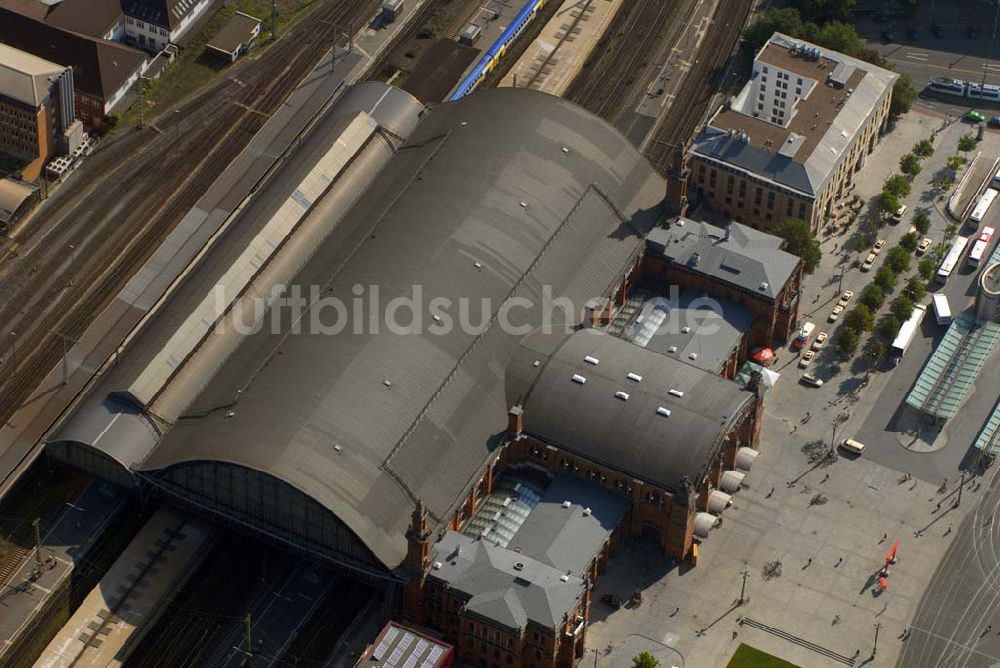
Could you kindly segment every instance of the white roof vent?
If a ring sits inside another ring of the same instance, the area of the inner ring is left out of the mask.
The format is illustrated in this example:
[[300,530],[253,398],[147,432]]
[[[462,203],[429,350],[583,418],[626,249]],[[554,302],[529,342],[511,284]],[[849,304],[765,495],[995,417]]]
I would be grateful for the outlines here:
[[637,382],[641,382],[642,378],[642,376],[633,372],[629,372],[627,375],[627,378],[632,381]]
[[342,452],[342,446],[338,445],[334,445],[334,448],[335,452],[340,453]]
[[443,566],[442,562],[438,561],[434,561],[436,562],[433,562],[432,566],[434,570],[440,570]]
[[671,411],[665,407],[661,406],[657,408],[657,414],[664,417],[668,417],[671,415]]
[[539,360],[535,360],[532,365],[533,367],[537,367],[540,366],[540,362]]
[[579,374],[574,374],[572,377],[572,381],[578,384],[582,385],[586,383],[586,378],[583,376]]
[[616,397],[622,400],[627,401],[629,398],[629,394],[623,391],[617,391],[615,394]]
[[676,353],[678,349],[677,346],[673,345],[668,347],[668,353]]
[[767,291],[769,287],[769,283],[765,281],[766,282],[761,282],[759,289],[762,291]]
[[569,148],[565,146],[564,145],[561,149],[564,154],[568,154],[569,152]]
[[599,359],[595,357],[588,355],[589,356],[585,356],[584,361],[589,364],[594,365],[598,365],[599,363]]
[[583,516],[589,516],[593,513],[592,512],[591,508],[588,507],[584,508],[582,512]]
[[481,262],[475,260],[473,264],[475,268],[480,269],[482,266]]
[[525,565],[523,562],[515,562],[513,565],[513,569],[519,571],[523,570]]
[[693,352],[689,354],[689,359],[693,360],[697,360],[698,356],[698,354],[694,352]]
[[682,326],[681,332],[686,334],[690,332],[690,326],[684,326],[683,328]]
[[562,507],[565,508],[570,508],[572,504],[571,503],[569,500],[565,500],[564,502],[563,500]]
[[519,204],[522,208],[527,208],[528,204],[524,201],[520,201]]
[[564,574],[560,576],[560,581],[565,583],[569,581],[569,576],[565,574]]
[[672,396],[679,397],[679,398],[684,396],[684,392],[676,389],[670,389],[669,392]]

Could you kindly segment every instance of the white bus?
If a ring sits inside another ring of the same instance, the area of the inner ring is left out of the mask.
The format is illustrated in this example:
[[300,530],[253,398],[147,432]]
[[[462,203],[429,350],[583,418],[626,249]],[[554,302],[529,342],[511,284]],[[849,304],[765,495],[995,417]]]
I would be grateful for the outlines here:
[[990,207],[998,195],[998,191],[992,188],[988,188],[978,200],[974,209],[968,220],[978,225],[986,215]]
[[892,343],[891,350],[894,363],[898,363],[900,357],[901,358],[912,341],[919,327],[926,312],[926,306],[922,305],[915,305],[912,313],[910,317],[901,327],[897,336]]
[[955,239],[950,250],[940,265],[936,275],[937,280],[942,283],[946,282],[957,265],[969,241],[968,237],[960,236]]
[[987,226],[982,231],[974,243],[967,259],[968,266],[974,268],[978,267],[982,258],[989,246],[992,237],[995,232],[994,228]]
[[952,318],[952,314],[950,310],[950,306],[946,295],[942,293],[934,293],[932,303],[938,325],[946,325],[950,323]]

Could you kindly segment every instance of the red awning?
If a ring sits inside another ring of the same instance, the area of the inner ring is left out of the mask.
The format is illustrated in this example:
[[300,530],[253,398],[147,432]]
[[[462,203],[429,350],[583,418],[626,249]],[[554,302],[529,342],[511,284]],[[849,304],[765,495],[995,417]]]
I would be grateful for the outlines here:
[[774,351],[770,348],[764,348],[752,355],[752,360],[763,365],[769,364],[774,358]]

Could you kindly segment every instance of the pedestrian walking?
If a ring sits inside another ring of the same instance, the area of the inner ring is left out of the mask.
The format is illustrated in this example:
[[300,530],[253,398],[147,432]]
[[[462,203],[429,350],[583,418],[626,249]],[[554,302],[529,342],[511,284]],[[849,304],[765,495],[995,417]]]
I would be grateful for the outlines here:
[[826,482],[830,477],[829,473],[827,473],[824,477],[821,482]]
[[843,558],[841,556],[837,561],[835,565],[835,569],[837,567],[843,562]]
[[812,558],[808,558],[806,565],[806,567],[810,566],[812,562]]
[[886,541],[887,539],[887,535],[885,532],[879,542],[880,544]]
[[734,630],[732,632],[732,639],[734,640],[736,639],[738,635],[738,631]]
[[675,609],[670,615],[671,617],[676,616],[679,612],[679,606],[675,608]]
[[772,487],[766,496],[766,498],[770,498],[773,496],[775,489],[776,488]]
[[947,531],[942,535],[946,536],[950,534],[952,530],[952,526],[950,525],[949,524]]

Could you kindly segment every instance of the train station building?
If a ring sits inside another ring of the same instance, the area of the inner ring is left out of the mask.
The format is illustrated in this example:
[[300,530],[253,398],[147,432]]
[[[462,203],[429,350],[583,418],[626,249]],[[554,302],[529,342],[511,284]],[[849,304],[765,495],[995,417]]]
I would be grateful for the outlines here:
[[[392,591],[405,618],[441,631],[459,659],[487,665],[570,666],[583,653],[592,581],[607,567],[623,538],[642,535],[671,559],[690,559],[696,542],[707,538],[756,455],[763,391],[603,331],[593,305],[612,320],[639,281],[649,233],[664,221],[664,183],[634,147],[605,121],[565,100],[527,89],[490,89],[429,110],[405,92],[376,82],[351,87],[282,169],[216,237],[203,258],[136,332],[126,348],[46,446],[50,458],[250,534]],[[153,268],[139,273],[112,308],[135,309],[160,273]],[[222,210],[183,220],[178,229],[226,218]]]
[[690,186],[711,210],[754,228],[767,229],[789,218],[805,219],[816,231],[850,193],[852,178],[873,150],[888,121],[893,85],[899,75],[874,65],[776,32],[755,56],[750,79],[738,94],[726,102],[697,135],[689,151]]

